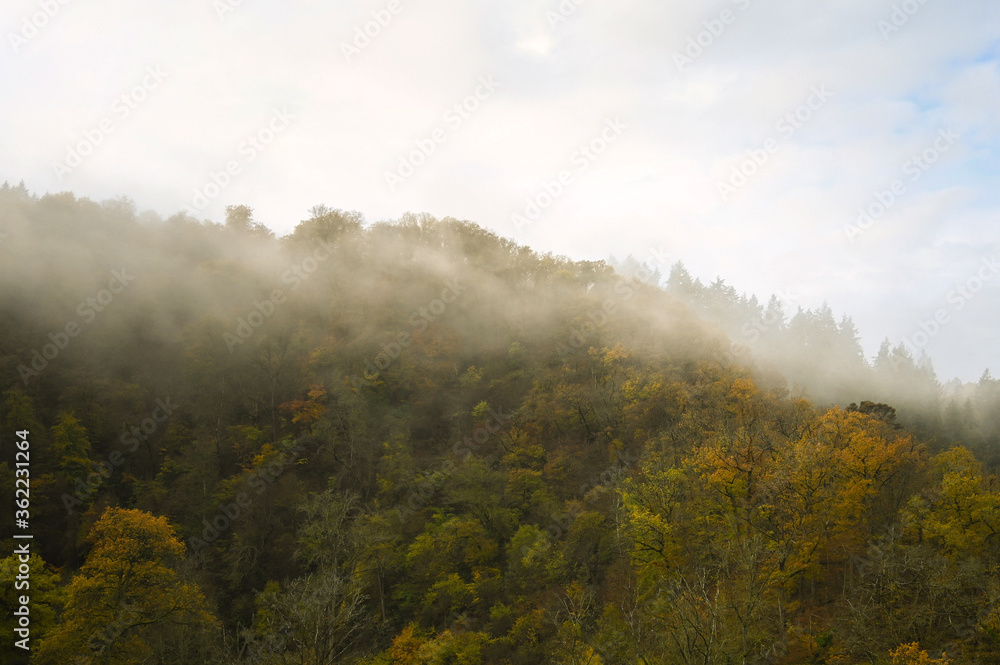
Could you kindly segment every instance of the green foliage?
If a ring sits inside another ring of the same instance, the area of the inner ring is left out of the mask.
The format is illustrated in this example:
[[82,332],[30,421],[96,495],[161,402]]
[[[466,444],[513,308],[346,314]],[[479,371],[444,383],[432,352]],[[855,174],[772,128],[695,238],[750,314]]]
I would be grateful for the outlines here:
[[91,447],[86,431],[77,418],[71,413],[61,413],[58,417],[57,425],[51,429],[52,445],[52,450],[59,461],[59,468],[66,479],[84,478],[91,472],[89,455]]
[[[33,649],[58,625],[58,617],[66,600],[66,589],[60,585],[59,573],[51,570],[39,555],[32,553],[27,562],[23,562],[18,555],[12,555],[0,560],[0,606],[6,609],[0,624],[0,629],[12,639],[5,639],[0,649],[3,662],[15,663],[25,652],[14,645],[14,641],[22,639],[14,633],[20,619],[13,614],[22,606],[21,599],[27,596],[30,625],[30,638],[27,643]],[[23,563],[27,563],[28,573],[23,572],[20,568]]]
[[184,548],[165,519],[135,510],[108,509],[90,531],[93,545],[86,561],[67,588],[66,608],[62,623],[40,644],[36,657],[38,663],[68,663],[81,656],[93,658],[95,662],[113,664],[142,662],[154,652],[156,630],[175,625],[208,628],[216,623],[200,590],[193,584],[184,580],[175,569],[184,553]]
[[[781,301],[747,298],[720,279],[706,286],[676,265],[663,289],[656,273],[626,259],[622,277],[605,264],[539,254],[468,222],[418,215],[368,225],[360,215],[319,206],[287,238],[275,239],[246,206],[229,206],[224,224],[200,223],[181,215],[157,224],[139,223],[128,200],[100,205],[65,194],[40,197],[0,188],[0,211],[39,254],[7,257],[0,269],[0,388],[7,431],[32,430],[32,520],[39,551],[52,568],[33,558],[35,661],[70,664],[78,654],[98,663],[564,663],[934,663],[965,665],[1000,661],[1000,505],[996,466],[1000,458],[1000,383],[986,372],[978,384],[939,386],[928,361],[886,344],[870,365],[860,353],[856,328],[827,307],[787,314]],[[34,349],[108,281],[103,266],[143,267],[142,275],[99,314],[100,333],[81,335],[37,376],[17,372]],[[58,496],[94,472],[96,462],[111,466],[76,514],[66,515]],[[796,384],[805,386],[823,408],[788,393]],[[719,330],[748,346],[742,353]]]

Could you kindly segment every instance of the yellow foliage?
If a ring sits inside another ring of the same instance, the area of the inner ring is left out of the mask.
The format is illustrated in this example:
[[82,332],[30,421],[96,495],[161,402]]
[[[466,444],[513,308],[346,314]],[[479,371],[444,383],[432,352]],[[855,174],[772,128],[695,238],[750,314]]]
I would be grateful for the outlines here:
[[180,623],[213,627],[216,623],[199,588],[181,580],[172,565],[183,556],[185,549],[166,519],[139,510],[108,508],[89,534],[94,544],[86,561],[68,587],[68,597],[63,623],[38,646],[37,663],[72,663],[74,657],[101,653],[103,663],[139,663],[152,650],[143,637],[151,627]]
[[392,662],[402,665],[406,665],[416,662],[415,657],[417,653],[426,641],[416,636],[414,627],[412,624],[405,627],[400,634],[395,637],[390,651],[392,658]]
[[932,659],[926,651],[920,650],[918,643],[902,644],[894,650],[890,652],[891,665],[950,665],[951,662],[944,653],[940,659]]
[[970,451],[962,447],[956,447],[935,456],[933,466],[934,474],[940,479],[936,486],[911,499],[904,515],[904,523],[910,532],[937,544],[947,552],[954,554],[980,554],[996,547],[995,540],[1000,532],[1000,492],[995,479],[986,477],[980,463]]

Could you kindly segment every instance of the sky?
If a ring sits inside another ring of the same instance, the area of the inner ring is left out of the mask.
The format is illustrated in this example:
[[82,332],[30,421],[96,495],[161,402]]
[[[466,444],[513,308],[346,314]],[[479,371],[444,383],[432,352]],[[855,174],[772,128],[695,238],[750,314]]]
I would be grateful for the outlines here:
[[372,223],[413,212],[472,221],[539,251],[590,260],[633,255],[666,273],[676,260],[705,282],[720,277],[749,295],[779,294],[789,312],[823,305],[854,318],[869,358],[885,338],[931,356],[940,379],[977,380],[986,367],[1000,376],[1000,5],[994,0],[844,0],[820,2],[631,0],[514,0],[492,3],[446,0],[283,0],[176,0],[162,3],[109,0],[7,0],[0,11],[0,181],[21,182],[37,195],[67,191],[99,201],[124,196],[165,218],[184,210],[199,219],[223,220],[226,205],[245,204],[279,236],[289,232],[318,204],[360,212]]

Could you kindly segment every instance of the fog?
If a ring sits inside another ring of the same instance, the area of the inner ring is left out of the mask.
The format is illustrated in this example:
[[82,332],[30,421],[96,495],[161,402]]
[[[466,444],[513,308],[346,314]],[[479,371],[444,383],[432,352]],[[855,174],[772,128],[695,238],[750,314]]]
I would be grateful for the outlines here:
[[[998,283],[992,275],[975,294],[955,296],[998,251],[996,173],[998,81],[995,3],[982,0],[955,5],[849,1],[817,10],[743,0],[696,8],[676,1],[616,4],[529,0],[501,6],[474,6],[449,0],[429,4],[288,2],[279,8],[255,3],[182,1],[154,10],[127,2],[45,4],[16,0],[2,9],[5,47],[0,73],[10,92],[0,111],[0,181],[24,182],[36,194],[70,191],[97,201],[126,196],[165,219],[179,212],[219,221],[228,205],[251,205],[260,221],[283,236],[319,201],[375,219],[399,219],[407,210],[469,220],[537,251],[592,261],[632,255],[648,261],[647,247],[660,247],[706,283],[718,278],[760,299],[779,291],[795,296],[790,309],[830,307],[855,319],[869,361],[885,339],[931,354],[942,380],[976,381],[985,366],[996,367]],[[942,309],[947,321],[921,345],[914,338]]]
[[[0,218],[8,231],[0,248],[0,425],[30,449],[30,462],[0,462],[0,492],[13,496],[16,482],[32,482],[15,527],[31,531],[33,663],[55,665],[91,651],[111,620],[135,623],[135,641],[108,650],[156,654],[156,662],[250,663],[301,657],[335,641],[351,663],[390,663],[417,621],[426,624],[427,651],[465,637],[496,654],[469,662],[563,662],[542,656],[565,644],[559,610],[576,594],[623,595],[644,613],[684,611],[683,590],[668,604],[615,580],[640,579],[642,536],[628,504],[636,487],[662,516],[641,524],[709,533],[690,540],[705,553],[670,556],[669,574],[704,580],[713,556],[737,556],[732,542],[758,547],[711,582],[737,595],[745,580],[785,565],[756,534],[738,526],[743,519],[799,529],[798,517],[772,521],[776,509],[821,485],[831,498],[815,501],[808,522],[826,530],[839,497],[871,496],[862,522],[846,514],[840,528],[875,534],[852,545],[866,563],[884,550],[883,522],[910,532],[902,546],[938,561],[912,533],[926,507],[946,516],[965,500],[983,515],[960,540],[977,589],[991,589],[992,575],[974,556],[994,556],[995,470],[1000,464],[1000,381],[985,371],[978,382],[940,382],[930,357],[887,342],[868,360],[853,321],[827,307],[791,310],[783,292],[764,300],[744,296],[720,278],[707,284],[655,247],[654,260],[579,261],[536,251],[468,221],[422,214],[378,221],[318,203],[283,236],[258,221],[251,205],[232,205],[218,222],[142,211],[127,197],[97,201],[67,193],[40,195],[5,182],[0,187]],[[872,625],[841,604],[834,621],[852,636],[839,648],[887,652],[909,635]],[[457,610],[437,602],[446,584],[458,585],[454,595],[488,627],[471,631]],[[730,653],[736,653],[745,616],[720,605]],[[757,645],[785,638],[769,613],[758,618]],[[843,592],[836,571],[822,583],[845,598],[866,596],[868,581]],[[538,624],[539,640],[518,640],[515,618]],[[16,554],[5,558],[0,572],[12,587]],[[677,641],[669,634],[651,647],[671,654]],[[945,602],[921,592],[920,612]],[[786,592],[807,599],[816,593],[804,584]],[[736,517],[702,528],[731,507]],[[96,602],[91,581],[106,581]],[[608,620],[587,608],[596,626]]]
[[[527,360],[546,363],[617,345],[672,364],[711,362],[749,369],[765,384],[825,405],[869,401],[894,404],[905,422],[929,435],[942,426],[950,408],[974,409],[977,438],[989,439],[995,417],[988,413],[995,382],[984,367],[979,381],[948,380],[936,372],[933,357],[886,339],[876,354],[867,354],[850,313],[797,305],[789,293],[750,297],[720,278],[705,284],[662,250],[650,250],[651,260],[576,261],[535,251],[465,220],[408,214],[391,221],[367,222],[363,214],[317,205],[288,235],[280,237],[255,219],[251,206],[231,206],[220,222],[199,221],[181,212],[165,220],[124,197],[99,203],[67,193],[39,197],[21,186],[3,185],[0,215],[6,227],[0,308],[5,318],[4,362],[6,386],[31,389],[60,403],[79,380],[115,380],[149,395],[195,389],[188,397],[203,408],[248,410],[257,415],[292,397],[292,366],[327,384],[354,390],[381,384],[387,373],[416,371],[407,351],[414,342],[455,379],[484,358],[505,357],[516,342]],[[233,384],[246,393],[231,402]]]
[[72,662],[364,665],[632,663],[931,663],[965,665],[1000,661],[1000,238],[997,152],[1000,148],[1000,6],[995,1],[857,0],[823,3],[537,0],[489,3],[448,0],[85,2],[69,0],[8,0],[0,15],[0,428],[9,444],[0,465],[0,495],[14,498],[0,570],[2,662],[56,665]]

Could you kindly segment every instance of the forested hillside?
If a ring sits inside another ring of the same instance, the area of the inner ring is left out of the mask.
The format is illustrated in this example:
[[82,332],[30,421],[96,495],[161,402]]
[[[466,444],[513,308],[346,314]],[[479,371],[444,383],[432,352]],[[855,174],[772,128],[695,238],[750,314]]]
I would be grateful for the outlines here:
[[[869,362],[849,318],[829,310],[785,312],[777,297],[765,305],[718,280],[706,286],[680,266],[618,266],[540,254],[468,222],[408,214],[398,221],[367,223],[361,215],[317,206],[287,237],[277,238],[244,206],[230,207],[224,223],[140,213],[127,198],[98,203],[66,193],[41,197],[5,184],[0,190],[0,421],[7,444],[0,471],[3,496],[15,496],[17,431],[30,440],[31,663],[406,664],[972,664],[1000,662],[1000,383],[986,372],[979,384],[940,384],[928,360],[888,344]],[[15,542],[9,537],[0,567],[5,662],[19,662]],[[13,507],[2,516],[8,534],[15,532]]]

